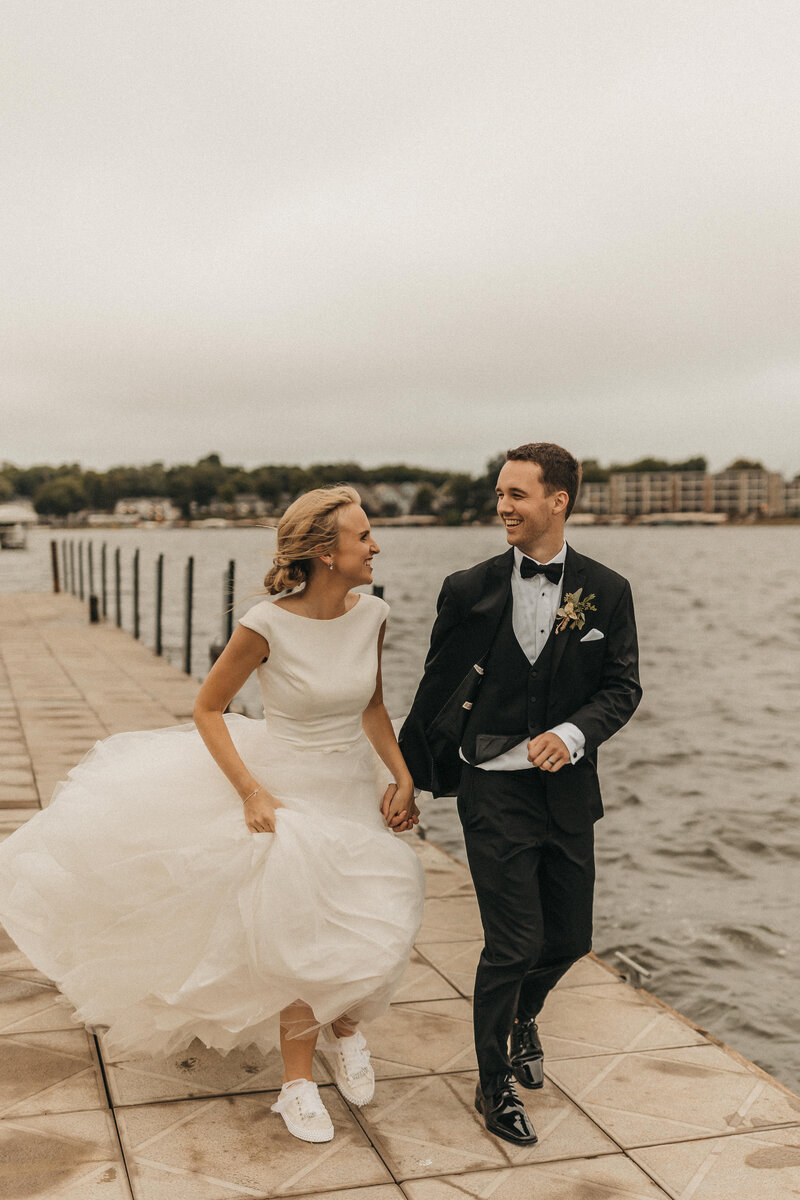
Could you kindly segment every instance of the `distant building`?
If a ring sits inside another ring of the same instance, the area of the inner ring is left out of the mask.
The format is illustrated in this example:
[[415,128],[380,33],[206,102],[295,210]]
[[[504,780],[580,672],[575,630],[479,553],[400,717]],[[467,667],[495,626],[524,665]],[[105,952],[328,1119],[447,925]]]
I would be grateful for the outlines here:
[[785,483],[785,491],[784,500],[785,514],[793,516],[800,516],[800,474],[792,480]]
[[687,513],[712,512],[712,484],[711,477],[707,472],[699,471],[677,471],[672,473],[674,507],[673,511]]
[[610,483],[606,481],[594,481],[590,482],[582,482],[575,508],[576,513],[592,513],[598,515],[607,515],[610,511]]
[[118,501],[114,509],[114,516],[137,519],[142,521],[169,522],[179,519],[181,515],[180,511],[169,498],[161,497],[135,497]]
[[626,472],[612,473],[610,477],[610,513],[637,516],[645,514],[675,511],[675,473],[667,471],[661,472]]
[[758,468],[724,470],[712,476],[712,507],[714,512],[724,512],[731,516],[744,516],[756,514],[774,516],[785,513],[785,483],[780,475]]
[[268,515],[271,510],[266,501],[254,493],[237,493],[234,499],[233,506],[234,514],[237,518],[250,517],[260,517]]

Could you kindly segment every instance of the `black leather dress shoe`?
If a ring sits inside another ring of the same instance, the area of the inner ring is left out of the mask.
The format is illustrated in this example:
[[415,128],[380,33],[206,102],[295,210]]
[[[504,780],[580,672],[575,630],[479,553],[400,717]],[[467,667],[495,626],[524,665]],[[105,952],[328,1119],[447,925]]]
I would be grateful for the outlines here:
[[528,1089],[537,1089],[543,1087],[543,1051],[535,1019],[515,1020],[511,1030],[510,1047],[510,1061],[513,1073],[520,1085]]
[[536,1133],[524,1107],[515,1090],[511,1079],[502,1082],[493,1093],[485,1096],[479,1083],[476,1089],[475,1106],[484,1119],[487,1131],[503,1139],[516,1144],[532,1145],[538,1141]]

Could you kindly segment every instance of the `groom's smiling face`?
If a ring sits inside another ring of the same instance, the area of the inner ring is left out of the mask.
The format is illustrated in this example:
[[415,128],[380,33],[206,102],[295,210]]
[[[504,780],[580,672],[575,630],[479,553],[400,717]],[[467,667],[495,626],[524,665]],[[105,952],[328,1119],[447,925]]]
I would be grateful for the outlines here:
[[536,550],[563,531],[567,493],[559,491],[547,492],[543,483],[540,465],[531,462],[513,460],[505,463],[499,474],[496,489],[498,514],[504,523],[509,544],[517,547],[524,553],[536,557]]

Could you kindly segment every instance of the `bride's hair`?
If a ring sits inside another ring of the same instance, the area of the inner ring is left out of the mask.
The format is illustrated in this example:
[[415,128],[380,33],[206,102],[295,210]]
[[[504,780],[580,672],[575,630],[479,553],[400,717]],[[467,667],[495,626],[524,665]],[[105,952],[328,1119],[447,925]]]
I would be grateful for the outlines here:
[[338,536],[338,510],[348,504],[361,504],[360,496],[354,488],[344,485],[337,485],[312,490],[300,496],[287,509],[280,520],[277,529],[277,549],[273,559],[273,566],[264,578],[264,588],[271,595],[294,589],[307,582],[310,575],[312,560],[332,550]]

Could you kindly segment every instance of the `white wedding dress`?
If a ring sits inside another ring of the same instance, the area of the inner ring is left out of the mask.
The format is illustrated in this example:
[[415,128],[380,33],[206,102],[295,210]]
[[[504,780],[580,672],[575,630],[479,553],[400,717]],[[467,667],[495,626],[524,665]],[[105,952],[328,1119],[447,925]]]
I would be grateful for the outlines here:
[[252,1043],[267,1051],[278,1042],[278,1012],[298,999],[309,1003],[320,1025],[346,1013],[365,1021],[384,1011],[404,971],[422,915],[424,881],[417,855],[387,828],[379,809],[388,774],[362,733],[361,715],[375,688],[378,634],[389,607],[378,597],[361,594],[352,609],[332,621],[312,620],[263,600],[240,621],[269,641],[270,659],[258,668],[266,720],[230,715],[225,718],[234,743],[250,770],[280,801],[275,834],[248,832],[238,795],[219,770],[193,725],[115,735],[99,743],[57,788],[50,806],[0,845],[0,921],[32,962],[58,984],[86,1025],[108,1027],[104,1045],[116,1057],[164,1054],[185,1046],[195,1037],[222,1052]]

